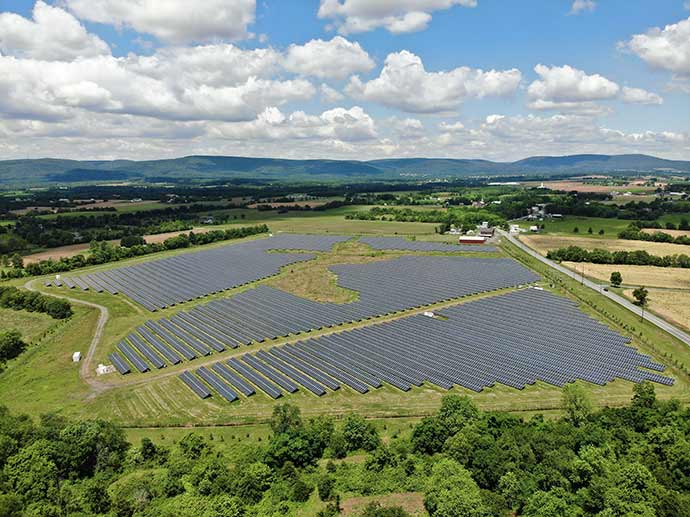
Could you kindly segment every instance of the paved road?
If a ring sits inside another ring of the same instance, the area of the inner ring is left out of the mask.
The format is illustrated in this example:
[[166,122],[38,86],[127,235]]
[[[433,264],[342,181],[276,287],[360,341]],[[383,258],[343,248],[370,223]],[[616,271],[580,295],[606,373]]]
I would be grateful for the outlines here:
[[[546,258],[503,230],[499,230],[499,233],[510,242],[514,244],[530,255],[553,268],[592,289],[636,314],[642,316],[642,309],[623,297],[610,291],[603,291],[604,284],[599,284],[591,281],[585,278],[583,283],[581,275],[569,269]],[[643,318],[690,346],[690,335],[677,327],[645,310]]]

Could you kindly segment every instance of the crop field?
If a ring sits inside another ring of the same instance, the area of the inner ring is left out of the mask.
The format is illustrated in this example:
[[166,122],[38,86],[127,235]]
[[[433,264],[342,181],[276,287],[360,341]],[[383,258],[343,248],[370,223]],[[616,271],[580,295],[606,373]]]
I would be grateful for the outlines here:
[[656,232],[661,231],[664,233],[666,233],[675,237],[680,236],[690,236],[690,230],[673,230],[665,229],[661,230],[653,229],[642,229],[643,232],[652,234]]
[[587,263],[562,262],[563,265],[581,274],[584,266],[584,275],[605,282],[609,282],[611,272],[617,271],[622,274],[624,285],[666,288],[675,288],[690,289],[690,270],[681,268],[666,268],[651,266],[623,265],[597,264]]
[[589,250],[597,248],[609,251],[629,251],[642,250],[654,255],[663,256],[667,255],[682,254],[690,255],[690,246],[686,245],[621,239],[600,239],[582,236],[532,235],[526,234],[520,236],[520,240],[533,249],[544,255],[550,250],[571,246],[577,246]]
[[[689,331],[690,331],[690,290],[660,289],[649,288],[648,306],[651,311],[665,319]],[[624,294],[632,300],[632,289],[625,289]]]
[[[79,254],[88,254],[90,245],[88,244],[73,244],[75,245],[61,246],[23,256],[26,264],[50,259],[57,260],[63,258],[67,258],[75,256]],[[191,230],[168,232],[143,236],[147,243],[161,243],[167,239],[184,233],[186,234],[192,231],[196,233],[203,233],[209,229],[201,227],[196,227]],[[114,245],[118,245],[120,240],[112,240],[108,242]]]
[[539,186],[543,183],[544,187],[553,190],[557,190],[569,192],[574,191],[587,193],[630,192],[634,194],[640,193],[653,192],[656,188],[652,186],[645,186],[644,183],[635,182],[603,181],[592,182],[571,180],[564,180],[560,181],[528,182],[527,185],[532,186]]

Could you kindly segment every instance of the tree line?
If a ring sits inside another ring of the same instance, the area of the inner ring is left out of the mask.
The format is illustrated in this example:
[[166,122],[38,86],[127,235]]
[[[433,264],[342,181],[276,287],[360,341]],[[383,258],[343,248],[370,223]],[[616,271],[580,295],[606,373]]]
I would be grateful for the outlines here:
[[683,254],[660,256],[653,255],[644,250],[626,251],[611,251],[600,249],[587,250],[578,246],[571,246],[547,251],[547,258],[557,261],[582,262],[587,262],[599,264],[639,265],[648,266],[686,268],[690,268],[690,256]]
[[202,233],[191,232],[168,238],[161,243],[148,243],[140,236],[129,236],[121,241],[121,245],[116,245],[106,242],[91,242],[88,256],[80,254],[70,257],[64,257],[57,260],[49,259],[25,265],[19,254],[12,257],[7,261],[12,264],[13,268],[7,271],[0,272],[0,278],[17,278],[66,272],[83,267],[107,263],[169,250],[192,247],[227,240],[237,239],[268,232],[269,228],[265,224],[256,226],[233,228],[222,230],[213,230]]
[[[582,385],[572,383],[563,389],[564,415],[557,419],[481,411],[468,396],[446,395],[438,412],[412,426],[411,432],[395,433],[384,442],[373,424],[354,414],[339,422],[325,415],[305,420],[297,408],[288,404],[276,405],[270,423],[271,435],[264,441],[248,443],[240,430],[230,444],[189,432],[176,443],[156,443],[144,437],[136,446],[127,442],[122,431],[110,423],[97,420],[71,421],[56,415],[43,415],[38,422],[0,408],[0,514],[4,516],[43,515],[182,516],[223,517],[296,515],[308,504],[321,517],[339,515],[343,496],[379,496],[400,492],[422,492],[425,510],[433,517],[480,517],[516,515],[532,517],[623,516],[687,517],[690,513],[690,411],[677,401],[657,401],[653,386],[648,382],[636,385],[630,406],[595,411]],[[408,514],[400,507],[385,508],[373,502],[364,512],[365,517],[403,517]],[[361,457],[361,461],[340,461],[351,454]]]
[[[618,238],[629,240],[638,240],[652,242],[659,242],[686,245],[690,245],[690,236],[686,235],[682,235],[674,236],[668,233],[657,231],[652,233],[641,231],[642,226],[638,224],[632,224],[618,234]],[[682,224],[678,226],[686,226],[682,229],[690,229],[690,227]]]
[[65,319],[70,317],[73,313],[70,302],[64,299],[42,294],[38,292],[21,289],[11,286],[0,286],[0,307],[15,310],[26,310],[30,312],[35,312],[44,313],[50,316],[54,319]]

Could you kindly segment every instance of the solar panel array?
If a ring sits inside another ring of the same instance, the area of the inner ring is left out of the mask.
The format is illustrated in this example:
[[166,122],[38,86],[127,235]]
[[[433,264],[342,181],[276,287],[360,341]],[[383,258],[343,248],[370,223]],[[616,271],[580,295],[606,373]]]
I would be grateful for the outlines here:
[[[239,375],[273,398],[282,396],[286,381],[319,396],[346,386],[360,393],[365,393],[386,383],[404,391],[428,383],[446,389],[458,386],[477,391],[499,383],[519,389],[539,381],[559,386],[578,380],[603,385],[618,378],[638,383],[647,380],[666,385],[673,385],[673,379],[659,374],[665,368],[627,344],[629,340],[581,312],[574,302],[544,291],[526,289],[445,308],[443,314],[447,320],[418,315],[340,333],[328,335],[233,358],[227,364]],[[192,388],[201,397],[205,397],[205,391]],[[229,389],[240,389],[230,381]]]
[[361,237],[359,241],[377,250],[394,250],[417,251],[464,252],[493,252],[498,251],[496,247],[480,245],[464,245],[435,242],[421,241],[413,241],[398,237]]
[[[262,285],[229,298],[215,300],[169,318],[148,322],[125,338],[153,366],[159,369],[161,363],[175,364],[184,359],[190,360],[200,353],[209,353],[261,341],[366,319],[472,294],[533,282],[538,280],[538,276],[511,259],[473,259],[453,257],[417,256],[364,264],[333,266],[329,268],[338,275],[338,284],[359,291],[359,300],[348,304],[321,303],[296,296],[268,286]],[[150,360],[154,350],[160,353],[156,362]]]
[[281,267],[294,263],[312,259],[314,255],[290,253],[267,253],[267,251],[287,249],[317,251],[329,251],[335,244],[351,239],[347,236],[281,234],[273,237],[189,253],[76,277],[66,277],[45,284],[101,292],[106,291],[112,294],[123,293],[149,310],[153,311],[252,282],[278,273]]

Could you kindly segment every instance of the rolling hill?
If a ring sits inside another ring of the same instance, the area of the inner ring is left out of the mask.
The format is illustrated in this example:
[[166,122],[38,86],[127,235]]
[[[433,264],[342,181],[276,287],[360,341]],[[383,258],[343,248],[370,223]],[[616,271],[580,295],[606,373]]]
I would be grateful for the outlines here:
[[546,176],[591,173],[618,174],[668,172],[690,175],[690,161],[669,160],[641,154],[621,155],[583,155],[530,157],[514,162],[496,162],[484,160],[436,158],[403,158],[366,161],[346,160],[298,160],[221,156],[193,156],[171,159],[140,161],[123,160],[105,161],[85,161],[54,159],[29,159],[0,161],[0,186],[88,183],[120,181],[201,181],[246,178],[281,180],[347,180],[351,181],[386,180],[412,176],[422,178],[487,176]]

